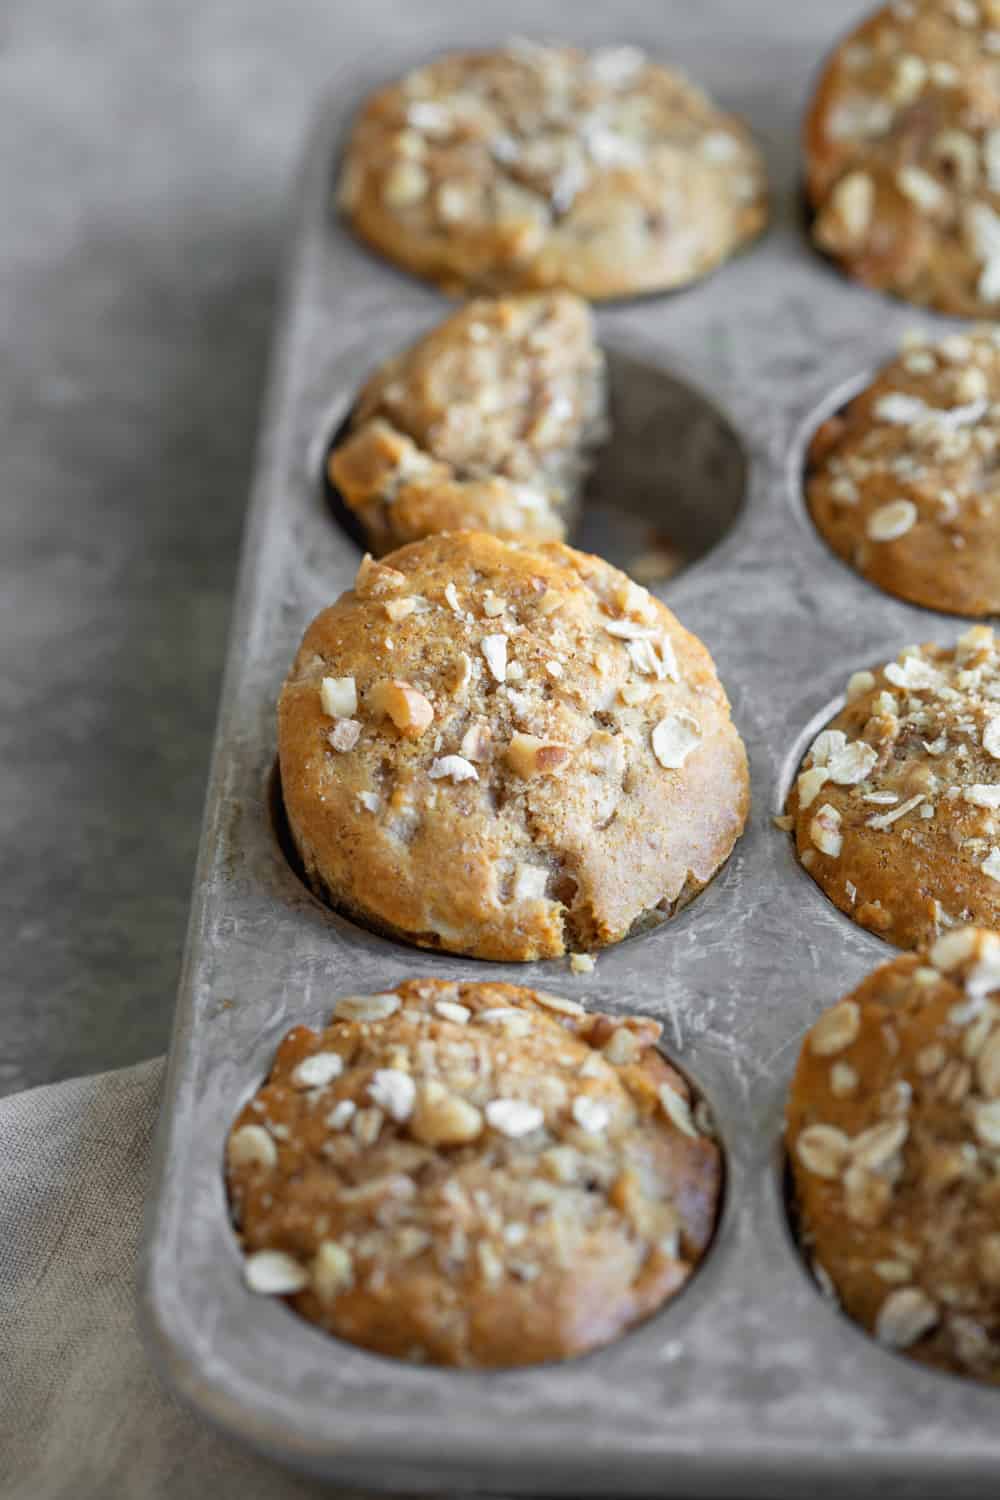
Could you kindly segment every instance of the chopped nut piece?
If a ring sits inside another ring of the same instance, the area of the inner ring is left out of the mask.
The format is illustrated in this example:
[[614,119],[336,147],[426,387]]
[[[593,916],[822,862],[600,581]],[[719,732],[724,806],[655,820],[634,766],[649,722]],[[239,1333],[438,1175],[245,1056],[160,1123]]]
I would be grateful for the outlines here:
[[409,1122],[410,1134],[425,1145],[434,1146],[462,1145],[478,1138],[483,1128],[482,1113],[473,1105],[434,1080],[429,1080],[418,1089],[415,1107]]
[[492,742],[492,732],[488,724],[480,723],[470,727],[463,736],[460,747],[461,755],[469,761],[474,762],[481,762],[487,759]]
[[335,727],[328,735],[328,742],[332,748],[340,752],[348,752],[355,747],[360,737],[362,726],[359,721],[351,719],[340,719]]
[[405,574],[385,564],[377,562],[369,554],[365,554],[359,567],[354,586],[355,593],[360,597],[371,597],[398,590],[406,586],[407,578]]
[[821,853],[834,857],[840,856],[843,840],[841,832],[841,816],[838,810],[826,802],[819,810],[809,824],[810,837],[814,845]]
[[540,1128],[544,1123],[544,1112],[535,1105],[523,1100],[510,1098],[500,1098],[488,1102],[485,1109],[486,1119],[491,1128],[510,1138],[520,1138]]
[[248,1289],[257,1294],[281,1296],[294,1294],[304,1289],[310,1279],[305,1268],[289,1254],[278,1250],[260,1250],[248,1256],[244,1268],[245,1281]]
[[290,1076],[290,1083],[297,1089],[307,1089],[322,1088],[340,1076],[343,1070],[343,1059],[337,1052],[317,1052],[303,1059],[295,1068]]
[[395,1069],[380,1069],[375,1071],[368,1090],[373,1102],[398,1124],[408,1120],[412,1112],[416,1094],[416,1086],[411,1074]]
[[339,998],[334,1007],[334,1016],[338,1019],[360,1022],[377,1022],[387,1019],[400,1009],[400,999],[395,993],[379,993],[365,996],[348,996]]
[[406,682],[395,680],[382,680],[374,684],[368,695],[369,702],[374,711],[389,717],[400,731],[410,737],[418,737],[428,729],[434,717],[433,706],[426,696]]
[[321,1243],[310,1268],[310,1278],[313,1289],[322,1302],[333,1302],[344,1291],[350,1289],[354,1282],[353,1266],[350,1254],[340,1244],[330,1241]]
[[324,677],[321,682],[320,694],[323,711],[327,716],[342,719],[350,719],[356,711],[358,703],[355,680],[352,676],[338,678]]
[[572,1100],[571,1113],[576,1124],[588,1134],[600,1134],[606,1130],[610,1120],[610,1111],[608,1105],[602,1100],[586,1095],[578,1095]]
[[832,1056],[846,1049],[857,1037],[860,1027],[860,1012],[856,1002],[846,999],[825,1012],[809,1033],[809,1048],[817,1056]]
[[491,674],[496,681],[501,683],[505,681],[507,676],[507,663],[508,637],[503,634],[493,634],[482,639],[481,648]]
[[228,1141],[227,1152],[228,1161],[231,1168],[241,1168],[255,1165],[268,1170],[278,1164],[278,1152],[274,1140],[268,1131],[261,1126],[248,1124],[233,1132]]
[[938,1308],[920,1288],[908,1287],[890,1293],[881,1306],[876,1322],[875,1333],[879,1342],[891,1348],[906,1349],[921,1339],[935,1327],[940,1319]]
[[540,774],[548,774],[559,769],[570,758],[570,749],[565,746],[547,743],[533,735],[516,732],[507,747],[506,759],[511,768],[519,775],[526,778]]
[[595,967],[595,959],[591,954],[577,952],[570,955],[570,968],[573,973],[578,974],[584,974],[593,972]]
[[326,1117],[326,1123],[329,1129],[336,1131],[341,1131],[348,1125],[355,1115],[357,1107],[354,1101],[349,1099],[339,1101]]
[[662,1084],[659,1090],[659,1098],[662,1109],[671,1121],[683,1134],[697,1138],[698,1131],[695,1125],[688,1102],[680,1093],[668,1084]]

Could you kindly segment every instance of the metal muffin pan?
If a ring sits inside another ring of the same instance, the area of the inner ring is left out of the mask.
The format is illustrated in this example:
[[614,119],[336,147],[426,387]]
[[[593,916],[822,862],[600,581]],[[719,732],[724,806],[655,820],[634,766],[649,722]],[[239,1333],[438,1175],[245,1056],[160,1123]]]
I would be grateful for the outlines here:
[[[451,0],[437,0],[337,59],[338,90],[320,120],[307,158],[242,563],[142,1256],[140,1304],[152,1352],[175,1390],[219,1425],[275,1457],[328,1478],[400,1490],[732,1496],[972,1496],[994,1491],[1000,1470],[1000,1393],[920,1368],[878,1347],[819,1296],[793,1243],[783,1202],[780,1137],[785,1092],[802,1035],[817,1015],[892,951],[835,910],[796,862],[789,838],[772,827],[808,737],[834,710],[848,674],[917,640],[951,641],[963,622],[894,601],[849,572],[811,527],[800,490],[807,435],[845,387],[891,354],[907,326],[952,327],[847,284],[808,249],[796,207],[798,115],[816,63],[860,7],[725,0],[666,10],[631,0],[605,16],[512,0],[498,24]],[[344,126],[367,88],[438,48],[498,39],[514,28],[594,42],[628,38],[685,65],[728,105],[749,118],[769,153],[775,220],[765,239],[702,284],[672,296],[599,308],[598,332],[611,360],[617,431],[601,465],[578,542],[625,564],[652,527],[701,556],[656,591],[711,648],[750,754],[754,802],[749,828],[717,880],[673,921],[600,953],[594,973],[577,978],[564,961],[498,965],[428,953],[377,936],[332,913],[306,891],[284,857],[272,821],[275,698],[307,621],[352,582],[360,552],[334,520],[321,480],[326,450],[366,372],[448,310],[439,294],[369,256],[331,215],[330,188]],[[279,1038],[293,1023],[322,1023],[339,993],[386,989],[409,975],[499,979],[557,990],[613,1012],[641,1011],[663,1019],[665,1047],[708,1097],[726,1154],[726,1198],[713,1249],[685,1292],[613,1346],[565,1363],[492,1374],[398,1364],[325,1336],[279,1302],[248,1293],[224,1195],[224,1135],[237,1109],[266,1073]]]

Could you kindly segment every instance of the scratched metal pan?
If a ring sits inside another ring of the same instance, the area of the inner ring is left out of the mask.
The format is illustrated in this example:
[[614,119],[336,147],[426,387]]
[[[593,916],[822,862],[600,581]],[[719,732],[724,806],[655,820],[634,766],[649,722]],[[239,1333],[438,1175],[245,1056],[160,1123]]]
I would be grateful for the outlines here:
[[[890,951],[835,910],[794,862],[789,839],[771,826],[809,734],[835,707],[848,673],[915,640],[951,640],[960,622],[898,603],[849,573],[812,530],[801,501],[802,450],[809,431],[919,316],[843,281],[804,244],[797,207],[797,119],[816,61],[859,9],[826,1],[704,0],[697,6],[620,5],[615,12],[510,0],[499,22],[456,0],[405,8],[373,0],[351,21],[304,172],[248,525],[152,1185],[140,1293],[150,1345],[170,1384],[207,1417],[267,1453],[333,1480],[404,1490],[759,1496],[984,1495],[1000,1474],[1000,1393],[917,1367],[875,1345],[822,1299],[800,1262],[785,1216],[779,1138],[784,1097],[800,1038],[813,1019]],[[676,919],[600,954],[594,974],[576,978],[565,963],[489,964],[428,953],[375,935],[330,912],[305,890],[284,855],[274,819],[275,696],[307,621],[352,581],[360,553],[331,510],[322,479],[325,453],[367,370],[446,312],[441,296],[365,253],[332,217],[329,190],[344,126],[366,89],[438,48],[500,38],[512,29],[591,42],[625,38],[677,59],[750,120],[767,149],[776,198],[770,234],[702,285],[672,296],[599,309],[597,327],[610,359],[617,427],[591,490],[579,542],[626,566],[664,533],[690,563],[656,591],[712,649],[751,757],[754,803],[751,825],[722,874]],[[611,1011],[644,1011],[662,1018],[666,1047],[708,1096],[727,1158],[726,1199],[712,1252],[681,1297],[611,1347],[560,1365],[485,1374],[405,1366],[328,1338],[278,1302],[246,1291],[221,1175],[225,1131],[292,1023],[321,1023],[339,993],[387,989],[409,975],[504,979],[564,992]]]

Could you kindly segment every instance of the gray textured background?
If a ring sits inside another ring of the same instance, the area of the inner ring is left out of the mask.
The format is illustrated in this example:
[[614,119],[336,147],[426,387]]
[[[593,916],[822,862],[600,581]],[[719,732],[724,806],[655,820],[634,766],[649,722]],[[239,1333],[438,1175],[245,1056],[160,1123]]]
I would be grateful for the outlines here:
[[[372,54],[395,12],[390,0],[86,0],[5,0],[0,12],[0,258],[2,298],[0,573],[0,953],[0,1092],[133,1061],[165,1046],[173,1004],[258,406],[262,392],[286,209],[308,116],[336,61],[345,28],[365,27]],[[672,18],[681,30],[692,0],[649,1],[646,39],[667,47]],[[830,0],[831,37],[863,8],[854,0]],[[602,1],[576,9],[614,36],[614,12]],[[470,8],[504,36],[508,6],[489,4]],[[410,32],[439,7],[424,0],[407,18]],[[546,6],[520,8],[537,17],[536,33],[545,34]],[[799,7],[785,0],[790,30]]]

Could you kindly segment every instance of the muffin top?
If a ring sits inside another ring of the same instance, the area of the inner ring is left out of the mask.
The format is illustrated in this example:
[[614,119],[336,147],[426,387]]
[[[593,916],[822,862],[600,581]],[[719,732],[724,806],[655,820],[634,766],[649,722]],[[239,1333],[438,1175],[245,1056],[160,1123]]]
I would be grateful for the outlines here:
[[589,1014],[576,1002],[508,985],[411,979],[391,993],[341,999],[324,1031],[295,1027],[281,1043],[268,1081],[240,1112],[228,1140],[227,1173],[232,1207],[246,1255],[246,1280],[254,1291],[293,1296],[296,1310],[333,1333],[377,1352],[413,1361],[466,1366],[507,1366],[567,1357],[609,1341],[679,1290],[706,1249],[716,1220],[721,1184],[721,1156],[687,1084],[653,1048],[661,1027],[649,1019]]
[[280,699],[279,754],[285,808],[308,878],[338,906],[376,927],[419,943],[490,958],[531,959],[614,942],[653,909],[668,910],[705,884],[728,855],[743,826],[749,801],[746,756],[708,652],[659,601],[608,564],[555,543],[530,546],[469,532],[433,536],[360,568],[354,587],[310,625]]
[[903,948],[927,947],[946,928],[965,922],[1000,925],[1000,657],[992,628],[974,625],[950,648],[933,645],[907,647],[893,663],[851,676],[845,706],[812,743],[788,800],[801,862],[834,903],[863,925]]
[[872,287],[957,315],[989,315],[1000,306],[1000,0],[908,0],[879,9],[836,49],[822,74],[805,125],[806,191],[815,214],[813,234],[818,246],[836,257],[850,276]]
[[444,55],[375,93],[366,103],[355,124],[342,169],[339,202],[358,233],[391,259],[453,291],[506,291],[563,286],[595,300],[676,286],[703,274],[762,228],[767,214],[763,163],[743,125],[717,109],[704,93],[681,75],[651,62],[634,47],[615,47],[587,54],[568,46],[514,42],[497,50]]
[[821,1283],[881,1343],[924,1363],[1000,1384],[1000,995],[1000,934],[962,927],[941,937],[927,953],[901,956],[873,972],[852,994],[826,1012],[806,1036],[788,1099],[787,1141],[801,1235]]
[[345,439],[331,452],[329,478],[362,522],[376,555],[439,530],[479,529],[503,536],[562,540],[593,448],[606,434],[604,357],[594,341],[589,305],[567,292],[471,301],[378,370],[361,391]]
[[815,524],[837,553],[879,587],[915,603],[968,616],[1000,612],[1000,330],[992,326],[949,336],[934,344],[912,337],[900,357],[888,364],[865,390],[819,428],[810,446],[806,496]]

